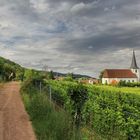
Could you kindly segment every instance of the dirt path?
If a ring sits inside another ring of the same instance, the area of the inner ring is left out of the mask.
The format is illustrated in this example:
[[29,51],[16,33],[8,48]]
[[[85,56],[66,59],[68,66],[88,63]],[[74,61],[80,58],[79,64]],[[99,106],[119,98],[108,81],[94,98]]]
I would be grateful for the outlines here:
[[0,87],[0,140],[36,140],[31,124],[31,123],[29,120],[29,118],[26,112],[20,96],[19,89],[20,91],[20,84],[17,82],[6,83],[3,87]]

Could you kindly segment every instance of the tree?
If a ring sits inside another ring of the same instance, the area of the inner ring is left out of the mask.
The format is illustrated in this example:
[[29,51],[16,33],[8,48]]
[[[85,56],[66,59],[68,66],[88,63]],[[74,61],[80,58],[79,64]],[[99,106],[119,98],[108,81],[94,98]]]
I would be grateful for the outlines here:
[[22,69],[17,69],[16,72],[16,80],[20,80],[23,81],[24,77],[24,70]]
[[47,78],[50,79],[52,79],[53,81],[54,77],[54,74],[52,70],[49,72],[48,73]]
[[8,81],[13,80],[14,79],[16,74],[16,69],[15,71],[14,67],[7,63],[6,62],[3,66],[3,70],[2,77],[3,75],[3,80]]
[[104,70],[100,72],[99,79],[101,83],[103,75],[103,73],[104,75]]
[[73,73],[68,73],[66,77],[63,79],[66,81],[73,81],[74,80],[74,76]]
[[68,77],[72,79],[74,78],[74,74],[72,73],[68,73],[67,76]]
[[24,78],[25,80],[30,79],[33,77],[33,73],[34,73],[32,69],[29,69],[25,70],[24,74]]

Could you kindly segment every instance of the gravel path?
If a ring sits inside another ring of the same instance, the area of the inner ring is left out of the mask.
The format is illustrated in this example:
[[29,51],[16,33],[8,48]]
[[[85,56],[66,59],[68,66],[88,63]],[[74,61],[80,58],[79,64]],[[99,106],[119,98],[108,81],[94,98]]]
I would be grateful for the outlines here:
[[19,90],[20,90],[20,84],[17,82],[12,82],[4,84],[4,86],[0,87],[0,140],[36,140],[36,138],[32,128],[31,123],[29,120],[29,117],[26,112],[21,98]]

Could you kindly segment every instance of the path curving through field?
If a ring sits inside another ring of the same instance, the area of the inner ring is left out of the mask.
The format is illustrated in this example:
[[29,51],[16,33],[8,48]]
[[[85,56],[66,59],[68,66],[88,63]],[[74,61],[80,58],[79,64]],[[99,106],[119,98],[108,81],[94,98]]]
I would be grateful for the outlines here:
[[26,112],[20,95],[20,83],[18,82],[12,82],[4,84],[1,88],[0,86],[0,140],[36,140],[36,138],[32,128],[31,123],[29,120],[29,117]]

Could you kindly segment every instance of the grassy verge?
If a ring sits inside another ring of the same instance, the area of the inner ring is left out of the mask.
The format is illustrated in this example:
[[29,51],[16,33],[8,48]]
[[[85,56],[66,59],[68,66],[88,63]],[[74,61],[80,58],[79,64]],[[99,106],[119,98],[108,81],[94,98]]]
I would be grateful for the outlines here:
[[55,110],[53,105],[49,103],[47,96],[44,94],[35,94],[31,96],[29,94],[22,92],[22,97],[27,111],[30,116],[35,132],[38,140],[64,140],[62,139],[69,140],[79,139],[76,137],[78,137],[76,132],[72,124],[71,116],[62,110],[57,111]]

